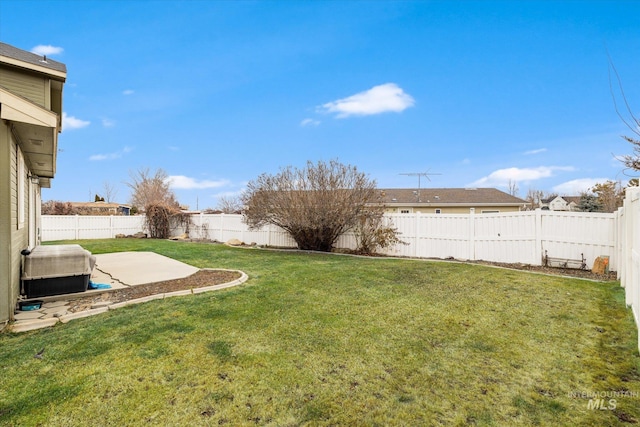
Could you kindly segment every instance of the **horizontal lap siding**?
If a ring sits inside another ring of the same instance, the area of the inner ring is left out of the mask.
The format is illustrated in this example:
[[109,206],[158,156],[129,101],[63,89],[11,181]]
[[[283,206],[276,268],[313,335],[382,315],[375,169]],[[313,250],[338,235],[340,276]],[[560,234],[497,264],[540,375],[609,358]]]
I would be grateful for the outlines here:
[[25,74],[24,72],[17,72],[11,69],[5,68],[0,68],[0,85],[6,88],[16,94],[22,96],[39,105],[44,107],[48,107],[46,104],[46,93],[47,79],[34,75]]
[[0,322],[5,322],[9,320],[12,312],[11,304],[12,270],[12,256],[13,248],[11,240],[14,222],[13,211],[14,205],[12,187],[15,182],[15,150],[10,130],[4,122],[0,121],[0,172],[2,176],[0,180],[0,209],[3,213],[0,216],[0,272],[2,272],[0,279]]

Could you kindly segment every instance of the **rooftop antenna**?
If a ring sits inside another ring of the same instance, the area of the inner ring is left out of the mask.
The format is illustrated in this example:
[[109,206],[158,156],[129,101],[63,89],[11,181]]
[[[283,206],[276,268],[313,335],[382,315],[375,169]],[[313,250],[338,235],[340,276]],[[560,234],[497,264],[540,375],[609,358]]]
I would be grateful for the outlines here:
[[424,177],[431,181],[429,177],[431,175],[442,175],[439,173],[429,173],[429,169],[425,172],[404,173],[400,173],[400,175],[413,176],[417,176],[418,178],[417,202],[421,202],[420,196],[421,182],[421,177]]

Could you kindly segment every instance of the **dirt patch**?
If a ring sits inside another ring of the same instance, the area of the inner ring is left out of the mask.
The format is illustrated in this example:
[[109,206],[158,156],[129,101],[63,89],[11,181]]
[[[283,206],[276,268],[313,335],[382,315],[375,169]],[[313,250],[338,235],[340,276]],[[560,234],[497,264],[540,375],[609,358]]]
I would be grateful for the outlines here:
[[241,273],[235,271],[217,270],[201,270],[185,278],[165,281],[119,289],[84,297],[71,301],[68,311],[73,312],[83,311],[89,309],[96,304],[108,302],[113,303],[117,303],[153,295],[217,285],[230,282],[241,277]]
[[534,272],[562,276],[574,277],[599,281],[617,281],[617,273],[613,271],[607,273],[601,274],[594,273],[590,270],[586,269],[584,270],[580,269],[564,268],[538,266],[516,263],[502,263],[483,261],[469,261],[469,263],[497,266],[507,268]]

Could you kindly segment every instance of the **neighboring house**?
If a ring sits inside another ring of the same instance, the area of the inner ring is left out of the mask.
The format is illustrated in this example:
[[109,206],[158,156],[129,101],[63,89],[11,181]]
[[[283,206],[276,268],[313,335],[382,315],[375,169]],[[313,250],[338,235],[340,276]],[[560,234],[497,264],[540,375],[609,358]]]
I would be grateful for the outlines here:
[[116,203],[102,202],[70,202],[70,204],[78,214],[83,215],[123,215],[127,216],[130,215],[131,206]]
[[0,324],[13,318],[15,305],[20,294],[20,284],[22,259],[21,250],[34,248],[40,240],[41,187],[50,187],[50,180],[55,176],[58,145],[58,134],[61,130],[62,120],[62,101],[63,85],[66,79],[66,65],[0,42]]
[[386,207],[385,211],[392,213],[409,213],[448,214],[470,213],[470,209],[474,207],[475,213],[515,212],[527,209],[528,203],[524,200],[493,188],[424,188],[420,189],[381,189],[383,195],[382,200]]
[[542,199],[541,202],[542,206],[540,207],[544,210],[559,211],[579,211],[579,205],[581,198],[580,196],[556,196],[546,199]]

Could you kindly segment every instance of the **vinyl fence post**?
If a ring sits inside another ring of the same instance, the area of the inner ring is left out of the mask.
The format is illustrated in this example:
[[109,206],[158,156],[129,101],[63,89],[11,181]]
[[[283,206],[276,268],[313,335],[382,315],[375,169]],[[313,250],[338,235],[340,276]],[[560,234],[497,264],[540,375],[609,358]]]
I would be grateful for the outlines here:
[[469,231],[468,239],[469,245],[469,249],[468,260],[475,260],[475,208],[470,208],[469,217],[469,223],[468,227]]
[[533,265],[542,265],[542,256],[543,252],[542,243],[542,212],[541,208],[536,208],[534,212],[535,212],[534,220],[535,220],[534,228],[535,236],[535,243],[533,259],[534,261]]
[[219,227],[220,242],[224,243],[223,235],[224,225],[224,221],[225,215],[226,214],[222,213],[220,215],[220,229]]
[[242,243],[246,243],[245,240],[245,233],[246,227],[241,221],[240,226],[240,236],[241,236],[240,240]]
[[413,215],[415,215],[415,235],[413,251],[413,257],[417,257],[418,255],[418,248],[420,240],[421,235],[420,234],[420,219],[421,213],[417,212]]

